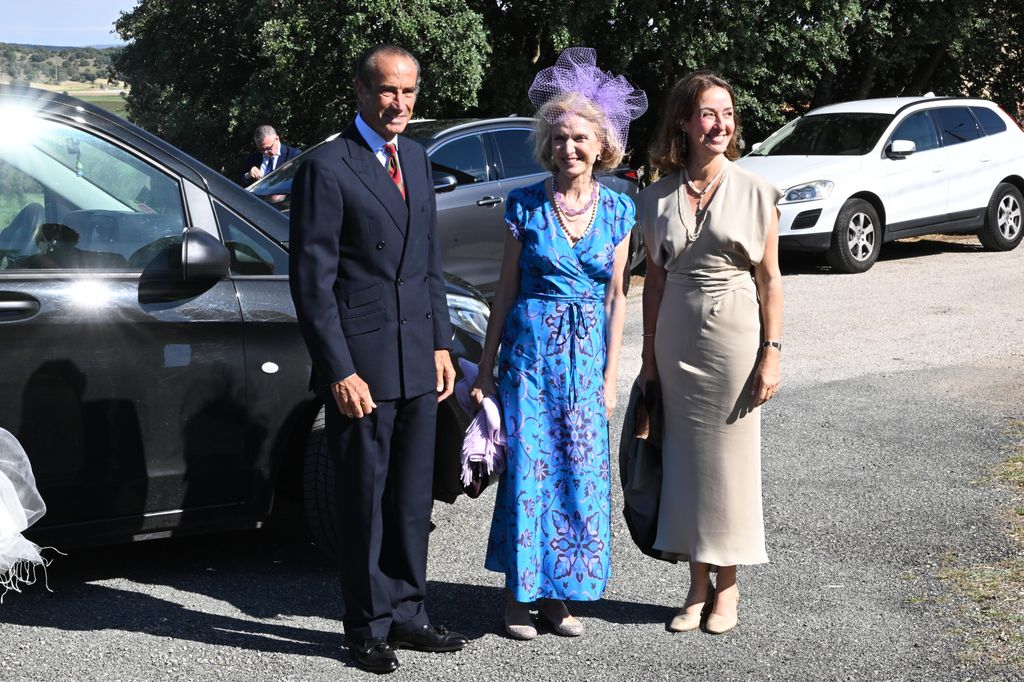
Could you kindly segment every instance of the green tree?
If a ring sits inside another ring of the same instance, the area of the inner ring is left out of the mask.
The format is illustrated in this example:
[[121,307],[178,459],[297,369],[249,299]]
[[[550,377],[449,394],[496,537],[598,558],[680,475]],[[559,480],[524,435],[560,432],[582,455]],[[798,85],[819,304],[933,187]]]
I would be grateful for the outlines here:
[[850,45],[849,59],[824,73],[814,100],[815,104],[882,96],[917,96],[933,90],[936,94],[991,97],[1012,114],[1020,106],[1024,85],[1024,54],[1020,48],[1024,39],[1024,16],[1018,4],[992,0],[864,0],[861,15],[844,28],[845,41]]
[[643,163],[648,138],[658,119],[663,99],[675,80],[696,69],[711,68],[733,83],[748,137],[760,138],[791,115],[793,101],[809,100],[821,71],[844,59],[848,51],[840,29],[847,20],[858,15],[861,4],[855,0],[727,0],[711,1],[649,0],[621,0],[506,2],[477,1],[477,9],[484,14],[493,37],[494,63],[503,65],[500,71],[490,72],[480,107],[489,113],[533,113],[525,94],[536,71],[553,63],[560,50],[576,44],[596,47],[600,68],[626,74],[649,95],[650,111],[631,128],[632,163]]
[[387,0],[143,0],[116,22],[116,30],[128,43],[115,58],[114,68],[131,86],[126,108],[134,121],[218,168],[233,171],[239,157],[251,149],[251,132],[258,124],[273,123],[288,141],[305,147],[340,129],[354,115],[353,64],[360,53],[375,43],[390,42],[410,47],[424,67],[422,90],[416,114],[426,116],[450,115],[474,106],[483,79],[489,48],[481,16],[467,8],[465,0],[406,0],[397,5]]

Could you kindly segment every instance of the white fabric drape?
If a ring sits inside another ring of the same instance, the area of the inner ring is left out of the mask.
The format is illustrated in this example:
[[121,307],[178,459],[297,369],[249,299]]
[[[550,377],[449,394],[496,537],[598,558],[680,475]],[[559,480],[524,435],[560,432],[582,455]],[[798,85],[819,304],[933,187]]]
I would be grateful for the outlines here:
[[35,480],[27,454],[13,435],[0,427],[0,587],[5,595],[8,590],[20,591],[20,585],[34,583],[36,567],[48,563],[41,557],[39,547],[22,536],[22,532],[45,514],[46,507],[36,487]]

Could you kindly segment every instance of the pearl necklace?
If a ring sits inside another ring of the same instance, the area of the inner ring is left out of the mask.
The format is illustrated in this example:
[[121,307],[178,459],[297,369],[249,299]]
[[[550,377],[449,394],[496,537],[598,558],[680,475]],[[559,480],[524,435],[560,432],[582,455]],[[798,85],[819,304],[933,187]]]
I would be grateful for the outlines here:
[[687,169],[684,164],[683,169],[684,178],[688,187],[697,197],[697,207],[695,213],[695,218],[698,224],[698,228],[706,209],[702,204],[703,198],[723,175],[725,170],[725,166],[708,182],[702,190],[697,189],[690,177]]
[[591,180],[592,188],[591,196],[583,206],[578,209],[569,209],[565,204],[565,195],[557,189],[556,179],[552,176],[552,192],[556,206],[562,215],[571,219],[581,216],[590,211],[598,196],[598,189],[596,180]]
[[[595,182],[591,200],[584,210],[590,210],[590,215],[586,225],[582,232],[577,235],[570,230],[568,226],[568,221],[574,221],[582,214],[580,213],[571,217],[564,214],[560,203],[556,200],[554,208],[555,219],[571,246],[574,246],[582,240],[590,231],[593,225],[596,214],[596,209],[597,183]],[[552,177],[552,193],[554,196],[555,181]]]

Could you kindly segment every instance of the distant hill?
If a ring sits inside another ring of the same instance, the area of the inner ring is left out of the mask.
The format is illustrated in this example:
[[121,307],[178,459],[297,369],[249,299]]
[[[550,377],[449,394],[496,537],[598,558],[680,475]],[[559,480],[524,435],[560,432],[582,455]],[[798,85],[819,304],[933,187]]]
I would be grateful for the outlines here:
[[49,46],[0,43],[0,82],[20,82],[74,88],[79,83],[87,86],[105,82],[109,79],[118,80],[113,70],[113,58],[121,48],[116,46],[102,48]]
[[123,47],[123,43],[112,43],[99,45],[77,46],[43,45],[14,43],[0,43],[2,45],[31,51],[40,49],[52,51],[69,51],[81,49],[93,49],[100,50]]

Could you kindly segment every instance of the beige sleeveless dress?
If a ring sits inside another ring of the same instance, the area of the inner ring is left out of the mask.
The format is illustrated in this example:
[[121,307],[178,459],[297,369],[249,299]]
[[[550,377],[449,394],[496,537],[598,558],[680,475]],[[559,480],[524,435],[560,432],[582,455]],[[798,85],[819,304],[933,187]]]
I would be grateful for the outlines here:
[[655,348],[665,412],[663,447],[663,486],[655,548],[689,560],[723,566],[766,563],[760,468],[760,408],[752,408],[749,394],[762,340],[760,309],[751,270],[763,257],[765,239],[780,193],[771,183],[727,161],[723,180],[708,205],[704,223],[698,231],[678,173],[667,176],[643,190],[636,204],[651,258],[668,272],[657,321]]

